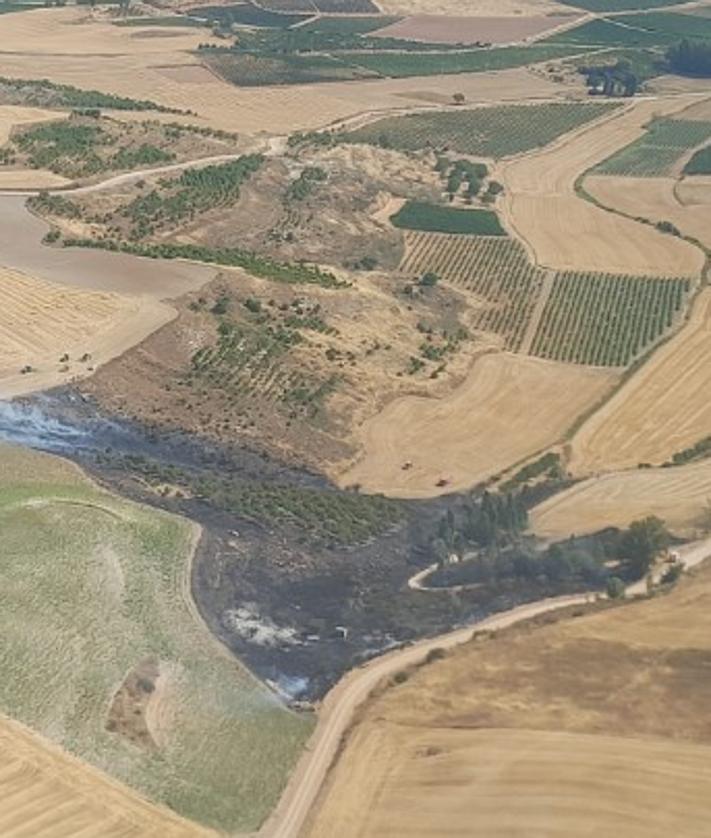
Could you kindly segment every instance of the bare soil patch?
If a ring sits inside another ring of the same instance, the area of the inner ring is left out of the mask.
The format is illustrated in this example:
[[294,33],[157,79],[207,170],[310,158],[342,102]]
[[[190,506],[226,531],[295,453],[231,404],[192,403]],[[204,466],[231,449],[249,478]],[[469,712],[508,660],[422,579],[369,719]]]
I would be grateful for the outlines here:
[[581,474],[635,467],[641,463],[658,465],[707,436],[711,427],[711,406],[707,397],[711,383],[711,371],[708,359],[711,354],[711,292],[704,290],[697,300],[689,323],[651,358],[614,396],[581,427],[572,441],[569,467],[574,474]]
[[504,165],[501,178],[506,187],[502,204],[510,225],[527,245],[540,265],[561,270],[594,271],[653,276],[699,275],[704,263],[703,253],[691,244],[660,233],[652,227],[606,212],[576,194],[575,188],[578,177],[617,150],[643,134],[645,126],[653,116],[672,113],[681,109],[686,102],[682,97],[639,102],[622,112],[583,129],[542,151]]
[[429,497],[471,487],[481,480],[555,442],[580,413],[597,401],[616,380],[615,374],[506,354],[498,353],[477,360],[463,383],[446,398],[405,397],[389,403],[385,409],[362,427],[358,432],[362,454],[359,460],[339,476],[340,485],[360,484],[365,490],[401,497]]
[[408,673],[367,704],[327,785],[309,835],[320,838],[338,831],[346,836],[476,834],[506,838],[524,834],[533,836],[603,834],[623,834],[632,838],[663,838],[671,828],[694,838],[703,837],[711,810],[708,794],[711,735],[703,709],[709,684],[709,622],[710,568],[704,567],[666,596],[578,617],[516,626],[489,640],[484,637],[446,652],[443,658]]
[[[570,7],[550,0],[480,0],[475,4],[468,4],[466,10],[469,15],[486,17],[499,16],[534,16],[549,14],[564,14],[570,12]],[[384,14],[457,16],[462,14],[462,0],[379,0],[379,5]]]
[[154,659],[146,659],[139,663],[127,676],[112,701],[106,725],[108,730],[121,736],[133,744],[152,751],[158,746],[151,734],[146,718],[147,708],[156,689],[156,683],[160,676],[159,663]]
[[711,98],[710,98],[691,105],[679,113],[679,118],[685,120],[696,120],[704,122],[711,121]]
[[496,17],[462,17],[425,15],[409,17],[370,34],[376,37],[399,38],[432,43],[455,44],[470,44],[481,43],[494,44],[515,43],[539,35],[564,24],[569,24],[579,16],[572,12],[567,15],[516,16]]

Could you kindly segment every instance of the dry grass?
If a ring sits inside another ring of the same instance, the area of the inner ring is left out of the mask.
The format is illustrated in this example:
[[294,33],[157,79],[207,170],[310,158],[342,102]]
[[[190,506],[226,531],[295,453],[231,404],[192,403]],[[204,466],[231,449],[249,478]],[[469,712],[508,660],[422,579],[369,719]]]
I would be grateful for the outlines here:
[[[32,278],[20,273],[3,269],[0,273],[0,293],[3,303],[0,314],[0,395],[5,398],[58,385],[73,379],[86,376],[96,367],[121,354],[144,339],[174,316],[173,310],[168,306],[151,299],[72,289]],[[28,364],[35,370],[21,375],[20,370]],[[87,361],[79,360],[87,353],[91,356]],[[66,354],[69,360],[60,360]]]
[[648,226],[615,215],[598,208],[575,193],[576,179],[594,165],[643,134],[645,126],[653,116],[678,111],[687,100],[683,98],[640,102],[590,127],[585,128],[540,152],[509,163],[503,167],[502,178],[506,188],[503,206],[508,223],[527,245],[540,265],[561,270],[594,271],[647,275],[698,275],[703,267],[704,255],[699,249],[683,241],[669,237]]
[[10,77],[31,78],[47,77],[58,83],[65,83],[135,98],[146,98],[168,106],[195,111],[198,116],[191,121],[246,134],[268,131],[282,133],[317,127],[364,112],[397,108],[425,99],[450,102],[453,90],[463,92],[471,102],[501,101],[561,95],[561,86],[525,70],[457,75],[454,89],[451,76],[305,86],[254,88],[237,88],[213,76],[191,52],[205,37],[203,30],[177,30],[179,37],[151,38],[139,37],[146,30],[136,27],[116,27],[92,16],[83,8],[37,10],[30,15],[3,15],[0,19],[0,36],[4,43],[12,43],[12,53],[3,54],[3,74]]
[[646,218],[653,222],[668,221],[674,224],[682,234],[696,239],[711,248],[711,184],[703,191],[699,188],[684,188],[672,178],[648,178],[592,176],[585,179],[584,186],[591,196],[606,206],[632,216]]
[[679,584],[670,595],[547,625],[512,627],[493,640],[466,644],[448,653],[444,659],[413,672],[404,684],[389,687],[366,707],[329,782],[308,835],[319,838],[338,833],[343,838],[463,835],[491,838],[580,838],[591,835],[623,835],[627,838],[660,838],[672,834],[701,838],[708,832],[711,737],[706,710],[709,680],[711,569],[707,566]]
[[531,517],[533,529],[542,537],[554,539],[565,537],[569,534],[595,532],[607,526],[627,526],[631,521],[650,515],[656,515],[664,519],[672,530],[681,535],[692,535],[709,530],[711,497],[711,461],[705,460],[692,464],[671,468],[658,468],[624,471],[591,478],[546,501],[534,509]]
[[168,810],[148,802],[130,789],[78,760],[11,720],[0,718],[0,793],[4,801],[0,818],[0,833],[6,838],[55,838],[80,835],[84,838],[137,838],[141,836],[158,835],[168,838],[194,838],[215,834],[179,818]]
[[[428,497],[470,487],[479,481],[555,442],[580,413],[598,400],[616,379],[615,374],[502,353],[485,356],[476,361],[464,382],[448,396],[440,399],[406,396],[390,402],[384,410],[363,426],[359,433],[362,457],[338,478],[341,485],[361,484],[364,489],[402,497]],[[405,471],[402,465],[409,461],[413,465]],[[441,478],[448,482],[442,486],[436,485]]]
[[12,130],[16,127],[42,122],[58,120],[66,117],[66,112],[31,107],[0,105],[0,145],[4,145],[10,137]]
[[711,98],[710,98],[691,105],[679,114],[679,118],[685,120],[711,121]]
[[704,290],[696,302],[691,319],[682,331],[657,352],[609,401],[582,426],[573,439],[570,466],[573,473],[580,474],[635,467],[641,463],[661,464],[675,453],[693,445],[708,434],[711,427],[711,405],[708,394],[711,383],[711,291]]
[[[483,17],[502,16],[536,16],[545,14],[570,12],[570,7],[557,3],[553,0],[477,0],[477,3],[467,3],[465,10],[469,16]],[[378,5],[384,13],[398,15],[433,15],[454,16],[461,15],[463,10],[461,0],[378,0]]]

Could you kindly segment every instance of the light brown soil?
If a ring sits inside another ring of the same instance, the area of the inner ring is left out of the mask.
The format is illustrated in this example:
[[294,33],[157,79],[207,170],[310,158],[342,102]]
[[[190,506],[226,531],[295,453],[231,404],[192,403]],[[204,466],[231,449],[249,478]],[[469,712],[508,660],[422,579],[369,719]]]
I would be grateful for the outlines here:
[[107,729],[123,737],[133,744],[152,751],[157,745],[151,734],[146,717],[148,707],[160,676],[160,670],[157,660],[147,659],[137,665],[126,677],[113,699],[107,721]]
[[575,12],[565,15],[560,15],[489,17],[415,16],[409,17],[370,34],[377,37],[399,38],[432,43],[455,44],[470,44],[479,43],[506,44],[520,42],[539,35],[564,24],[571,24],[578,16]]
[[364,490],[402,497],[429,497],[471,487],[478,482],[556,442],[579,414],[597,401],[615,382],[616,374],[497,352],[477,360],[463,383],[447,397],[440,399],[407,396],[392,402],[359,430],[361,458],[338,478],[341,485],[360,484]]
[[470,16],[484,17],[501,16],[536,16],[544,14],[564,14],[570,11],[570,7],[557,3],[553,0],[479,0],[475,3],[467,3],[463,9],[461,0],[378,0],[378,5],[384,13],[395,15],[433,15],[454,16],[461,15],[464,10]]
[[[5,398],[55,386],[90,374],[92,370],[128,350],[175,316],[172,308],[155,300],[71,289],[2,269],[0,273],[0,287],[3,303],[0,313],[0,395]],[[21,369],[28,365],[34,369],[31,373],[21,374]],[[66,353],[69,359],[61,360]]]
[[711,406],[708,395],[711,384],[711,290],[703,290],[695,305],[691,319],[681,332],[655,353],[651,359],[597,412],[582,426],[573,439],[569,466],[574,475],[636,467],[640,463],[661,464],[677,452],[692,446],[711,432]]
[[183,820],[168,810],[150,803],[125,786],[74,758],[12,720],[1,718],[0,723],[0,794],[4,801],[0,815],[0,833],[6,838],[57,838],[61,836],[85,836],[89,838],[142,838],[159,835],[168,838],[196,838],[215,834]]
[[533,510],[531,517],[533,530],[542,537],[555,539],[567,537],[570,533],[585,533],[597,531],[607,526],[627,526],[631,521],[654,514],[665,520],[673,531],[686,537],[710,531],[711,515],[711,460],[703,460],[689,465],[667,468],[637,469],[590,478],[544,502]]
[[711,205],[711,177],[707,176],[694,176],[685,178],[676,185],[676,194],[680,203],[684,206],[693,208],[698,205],[705,206]]
[[35,123],[58,120],[66,117],[66,112],[31,107],[8,105],[0,105],[0,145],[6,144],[14,128]]
[[[204,71],[193,51],[206,35],[198,28],[178,38],[139,38],[140,28],[116,27],[101,19],[93,19],[85,7],[60,9],[44,9],[30,15],[19,14],[3,15],[0,21],[1,42],[12,45],[12,52],[3,53],[3,74],[10,77],[41,78],[136,98],[146,98],[169,106],[197,112],[191,121],[245,134],[267,131],[282,133],[317,127],[367,111],[402,108],[410,97],[415,103],[422,94],[451,99],[453,88],[465,94],[470,102],[503,101],[561,95],[564,91],[551,80],[520,69],[501,72],[457,75],[455,88],[450,76],[364,82],[261,88],[237,88]],[[194,83],[183,82],[188,72]]]
[[0,170],[0,190],[19,190],[50,189],[64,186],[72,182],[68,179],[49,171],[38,169],[31,169],[27,170]]
[[330,779],[310,832],[310,838],[370,836],[418,836],[465,835],[500,838],[605,835],[623,835],[627,838],[663,838],[671,833],[700,838],[706,834],[711,805],[708,790],[711,779],[711,734],[705,709],[709,686],[711,568],[706,566],[684,581],[668,596],[539,626],[525,624],[447,652],[444,658],[412,672],[406,682],[386,689],[365,708]]
[[576,179],[594,165],[643,134],[645,125],[656,115],[673,113],[681,109],[688,100],[678,98],[640,101],[625,110],[583,129],[538,153],[527,156],[504,165],[501,178],[505,186],[502,206],[510,226],[531,250],[537,262],[543,266],[563,270],[614,272],[639,275],[699,275],[704,263],[703,253],[692,245],[659,232],[651,227],[607,212],[578,196],[575,191]]
[[686,189],[673,178],[647,178],[591,176],[584,180],[584,187],[589,194],[604,205],[632,216],[646,218],[653,222],[668,221],[675,225],[683,235],[694,238],[711,248],[711,183],[705,194],[699,189],[694,190],[694,203],[688,203],[692,190]]
[[711,98],[710,98],[691,105],[679,114],[679,118],[685,120],[711,121]]

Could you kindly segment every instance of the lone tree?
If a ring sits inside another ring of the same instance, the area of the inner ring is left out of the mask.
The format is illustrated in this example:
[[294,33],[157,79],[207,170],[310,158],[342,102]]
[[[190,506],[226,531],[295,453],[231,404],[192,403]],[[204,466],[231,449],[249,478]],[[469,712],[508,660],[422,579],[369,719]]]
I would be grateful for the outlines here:
[[453,100],[455,105],[462,105],[465,103],[466,99],[465,95],[460,92],[453,94]]
[[620,553],[634,578],[641,578],[649,571],[657,555],[668,547],[669,541],[669,534],[662,520],[655,516],[650,516],[646,518],[632,523],[629,528],[623,535],[620,542]]

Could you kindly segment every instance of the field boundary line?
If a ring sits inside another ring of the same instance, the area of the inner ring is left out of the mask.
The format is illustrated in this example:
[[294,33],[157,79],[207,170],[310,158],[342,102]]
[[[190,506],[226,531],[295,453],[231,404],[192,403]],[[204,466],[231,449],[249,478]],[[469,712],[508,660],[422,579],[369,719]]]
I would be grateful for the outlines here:
[[518,353],[524,355],[530,355],[530,351],[543,315],[545,307],[548,301],[553,288],[557,272],[551,269],[547,269],[529,322],[520,347]]

